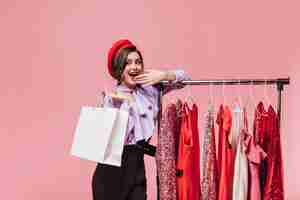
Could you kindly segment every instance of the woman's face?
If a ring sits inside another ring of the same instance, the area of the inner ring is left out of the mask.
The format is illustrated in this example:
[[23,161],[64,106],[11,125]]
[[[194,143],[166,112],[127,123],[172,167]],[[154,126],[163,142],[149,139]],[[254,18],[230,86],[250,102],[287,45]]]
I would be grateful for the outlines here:
[[143,71],[143,65],[142,60],[138,53],[136,52],[132,52],[128,54],[127,59],[127,61],[124,70],[122,74],[122,84],[126,85],[128,88],[132,88],[136,87],[136,82],[132,79],[136,76],[142,73]]

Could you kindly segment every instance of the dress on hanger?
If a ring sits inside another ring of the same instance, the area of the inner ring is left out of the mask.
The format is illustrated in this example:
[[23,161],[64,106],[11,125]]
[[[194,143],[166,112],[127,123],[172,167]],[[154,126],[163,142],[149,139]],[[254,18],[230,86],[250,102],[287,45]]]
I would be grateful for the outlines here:
[[284,200],[283,181],[283,167],[281,147],[280,136],[279,124],[279,120],[277,115],[272,106],[270,105],[268,109],[268,121],[266,141],[263,147],[268,155],[267,160],[266,158],[267,164],[267,173],[266,180],[263,192],[263,199],[266,200],[276,199],[277,200]]
[[214,114],[213,105],[210,104],[208,110],[208,111],[205,116],[204,131],[204,138],[202,150],[202,162],[201,160],[202,166],[202,180],[201,185],[202,199],[209,200],[217,200],[218,194],[218,180],[217,167],[215,139],[214,120]]
[[233,147],[234,154],[236,153],[238,142],[239,137],[241,129],[243,128],[243,112],[242,108],[239,107],[241,106],[235,105],[232,112],[232,126],[231,131],[229,135],[229,144],[230,142],[232,149]]
[[234,169],[233,190],[233,200],[247,200],[248,194],[248,160],[246,155],[246,151],[249,138],[247,120],[247,115],[245,107],[242,112],[236,112],[234,116],[236,125],[236,131],[239,131],[238,141],[236,154],[235,157]]
[[156,158],[158,175],[159,179],[159,192],[161,200],[177,200],[176,181],[176,156],[177,152],[176,147],[176,138],[179,137],[179,134],[177,126],[178,120],[177,113],[177,109],[175,104],[168,104],[162,116],[160,128],[160,133],[158,136],[158,140]]
[[[260,145],[261,148],[265,151],[264,145],[265,147],[267,140],[265,139],[267,135],[267,134],[268,114],[264,107],[263,103],[261,102],[259,102],[255,110],[253,126],[253,131],[254,143]],[[260,164],[260,186],[261,190],[263,189],[265,184],[267,173],[267,161],[265,158]]]
[[216,121],[219,127],[219,135],[218,158],[218,165],[220,178],[219,183],[218,199],[221,200],[231,200],[232,198],[233,175],[234,161],[233,149],[232,149],[228,139],[231,130],[232,122],[232,117],[231,112],[228,106],[225,106],[221,105],[218,112],[217,119]]
[[184,103],[182,112],[181,131],[180,135],[178,156],[177,165],[178,175],[177,179],[178,189],[178,200],[201,200],[200,177],[200,154],[198,126],[198,109],[196,104],[193,104],[192,108],[189,108],[188,104]]
[[252,133],[251,137],[248,141],[248,147],[246,152],[249,163],[249,189],[248,200],[262,200],[262,187],[264,183],[266,170],[265,163],[265,159],[267,155],[262,147],[265,141],[268,116],[261,101],[257,106],[255,110],[253,126],[253,131],[249,131]]
[[254,137],[251,136],[247,145],[248,146],[247,153],[247,157],[249,161],[250,181],[249,200],[261,200],[261,195],[260,176],[260,166],[262,161],[267,155],[260,146],[261,145],[255,144],[255,142]]

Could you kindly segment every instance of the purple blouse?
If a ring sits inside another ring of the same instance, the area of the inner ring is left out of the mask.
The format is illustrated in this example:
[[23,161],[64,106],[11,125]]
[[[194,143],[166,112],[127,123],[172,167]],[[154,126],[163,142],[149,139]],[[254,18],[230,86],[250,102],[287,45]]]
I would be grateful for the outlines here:
[[[126,100],[122,101],[118,101],[109,96],[105,96],[103,107],[109,107],[120,108],[129,112],[129,116],[126,133],[125,144],[134,144],[138,141],[143,140],[147,140],[153,135],[156,130],[156,125],[159,108],[158,102],[159,98],[159,91],[157,87],[153,86],[141,86],[131,89],[123,85],[119,85],[114,89],[118,93],[130,93],[133,97],[134,100],[130,102]],[[165,88],[163,92],[165,94],[171,90],[181,88],[174,85],[177,82],[190,79],[183,70],[175,70],[176,78],[169,87]]]

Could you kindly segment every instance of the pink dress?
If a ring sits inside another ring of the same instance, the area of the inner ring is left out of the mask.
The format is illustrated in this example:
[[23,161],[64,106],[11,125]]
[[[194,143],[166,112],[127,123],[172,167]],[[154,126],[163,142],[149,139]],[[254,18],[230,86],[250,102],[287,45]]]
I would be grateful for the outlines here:
[[251,135],[250,137],[252,137],[248,139],[248,145],[247,143],[248,148],[246,152],[248,160],[249,160],[250,180],[250,187],[248,199],[251,200],[261,200],[261,196],[260,179],[260,165],[262,161],[266,156],[267,155],[260,146],[254,143],[254,139]]

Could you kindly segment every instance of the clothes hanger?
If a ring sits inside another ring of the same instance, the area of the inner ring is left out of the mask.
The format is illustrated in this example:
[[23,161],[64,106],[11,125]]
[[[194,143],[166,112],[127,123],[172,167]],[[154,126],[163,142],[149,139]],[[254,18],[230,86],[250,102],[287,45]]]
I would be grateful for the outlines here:
[[[239,88],[239,95],[238,98],[239,104],[241,109],[243,109],[243,102],[240,90]],[[241,87],[241,81],[239,78],[239,87],[240,89]]]
[[241,81],[242,80],[238,79],[238,86],[235,87],[235,91],[236,95],[233,101],[233,109],[238,112],[242,112],[243,107],[242,102],[241,93],[240,91]]
[[213,89],[213,85],[211,82],[209,85],[209,103],[208,101],[209,106],[213,106],[212,107],[214,106],[214,102]]
[[[248,87],[248,96],[246,100],[246,103],[244,107],[247,109],[248,117],[249,115],[248,125],[252,123],[254,122],[254,116],[256,112],[257,108],[256,104],[255,103],[254,92],[253,90],[254,84],[252,80]],[[248,126],[248,130],[249,130],[251,135],[253,135],[253,132],[251,124],[250,126]]]
[[[235,104],[234,111],[238,113],[237,116],[237,122],[236,126],[238,129],[238,137],[240,137],[242,132],[241,130],[245,129],[246,125],[245,118],[245,111],[243,105],[241,94],[240,87],[241,89],[241,81],[242,80],[238,79],[238,84],[236,88],[236,93],[237,95],[235,99]],[[237,141],[236,145],[237,147],[237,143],[238,143]]]
[[223,106],[227,105],[226,97],[225,92],[225,83],[223,79],[222,84],[222,92],[223,102]]
[[268,84],[267,83],[267,79],[265,79],[264,90],[264,95],[263,96],[264,102],[266,105],[266,109],[270,108],[268,107],[271,106],[271,102],[267,91],[268,87],[267,89]]
[[253,88],[254,84],[252,80],[248,86],[248,95],[246,99],[245,105],[243,106],[248,107],[252,105],[249,104],[255,105],[254,100],[255,100],[254,95]]
[[186,97],[185,101],[186,101],[189,108],[190,108],[195,104],[196,106],[196,104],[192,96],[191,90],[190,86],[191,87],[190,85],[185,86],[187,87],[187,91],[188,95]]

